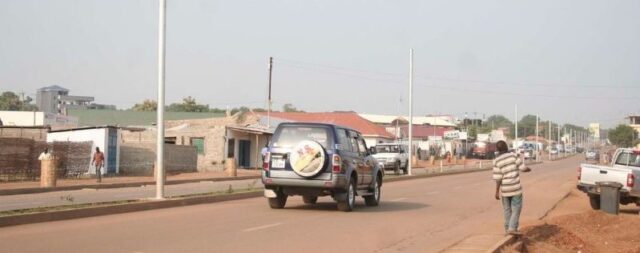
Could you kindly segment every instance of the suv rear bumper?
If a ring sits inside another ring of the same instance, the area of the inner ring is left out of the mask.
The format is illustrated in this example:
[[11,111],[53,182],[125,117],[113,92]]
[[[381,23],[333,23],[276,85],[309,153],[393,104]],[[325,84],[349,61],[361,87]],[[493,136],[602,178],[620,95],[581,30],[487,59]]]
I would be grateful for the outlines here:
[[[590,194],[599,195],[600,193],[599,191],[598,193],[597,187],[598,186],[594,185],[580,183],[578,184],[577,185],[577,189],[585,193]],[[620,194],[621,198],[624,197],[637,197],[635,196],[631,196],[629,192],[626,190],[620,190]]]
[[340,174],[333,174],[329,180],[307,179],[280,178],[267,177],[265,172],[263,170],[262,177],[262,182],[265,186],[265,188],[286,187],[306,187],[310,188],[331,189],[346,189],[348,184],[348,180],[346,175]]

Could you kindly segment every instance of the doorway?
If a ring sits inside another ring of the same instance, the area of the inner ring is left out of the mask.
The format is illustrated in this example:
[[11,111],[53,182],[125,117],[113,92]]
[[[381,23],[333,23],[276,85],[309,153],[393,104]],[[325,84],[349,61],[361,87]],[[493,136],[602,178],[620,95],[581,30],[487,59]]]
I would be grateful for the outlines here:
[[238,159],[239,166],[242,167],[246,168],[250,167],[250,163],[251,155],[250,156],[251,141],[245,140],[239,140]]

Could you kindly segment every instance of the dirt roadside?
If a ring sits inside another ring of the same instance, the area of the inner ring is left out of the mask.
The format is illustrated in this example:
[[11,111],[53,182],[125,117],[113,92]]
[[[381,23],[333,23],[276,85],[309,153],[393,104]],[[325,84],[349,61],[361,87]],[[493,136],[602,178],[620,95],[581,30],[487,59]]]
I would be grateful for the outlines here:
[[[591,210],[588,197],[583,193],[575,189],[563,200],[542,220],[522,225],[523,241],[527,252],[543,252],[547,253],[564,252],[579,252],[583,253],[598,252],[619,252],[640,253],[640,221],[639,208],[632,204],[620,206],[620,215],[610,215],[603,212]],[[513,246],[507,248],[502,252],[518,252]]]

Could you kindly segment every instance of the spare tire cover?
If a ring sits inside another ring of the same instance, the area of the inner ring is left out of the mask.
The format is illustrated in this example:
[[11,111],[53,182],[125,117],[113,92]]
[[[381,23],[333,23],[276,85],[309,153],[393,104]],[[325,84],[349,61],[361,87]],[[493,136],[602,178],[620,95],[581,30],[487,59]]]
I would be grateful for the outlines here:
[[305,140],[300,142],[294,149],[291,153],[290,158],[290,163],[292,168],[294,172],[300,176],[305,177],[311,177],[315,176],[321,172],[325,162],[326,156],[324,150],[320,144],[314,141]]

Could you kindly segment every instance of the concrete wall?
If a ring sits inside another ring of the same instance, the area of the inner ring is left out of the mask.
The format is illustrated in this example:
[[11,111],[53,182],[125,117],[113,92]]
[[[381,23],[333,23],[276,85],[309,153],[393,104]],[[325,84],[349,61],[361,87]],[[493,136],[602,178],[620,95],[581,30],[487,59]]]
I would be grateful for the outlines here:
[[37,141],[46,141],[47,131],[48,133],[48,128],[30,128],[8,127],[0,127],[0,138],[20,138],[31,139]]
[[[156,158],[156,145],[153,143],[125,143],[120,146],[121,150],[120,161],[120,174],[125,175],[154,175],[153,171]],[[197,161],[196,148],[193,146],[186,146],[165,144],[164,150],[165,152],[165,169],[168,173],[191,172],[195,172],[197,167]]]
[[[245,168],[260,168],[262,165],[261,150],[267,143],[271,137],[271,135],[258,135],[239,131],[231,130],[227,130],[226,140],[234,139],[234,148],[233,153],[235,157],[236,166],[240,167],[239,162],[240,140],[250,141],[250,166]],[[228,142],[224,142],[224,154],[227,159],[229,152],[229,147]]]
[[0,111],[0,119],[2,119],[3,125],[8,126],[40,126],[45,125],[44,119],[46,115],[42,112],[17,111]]

